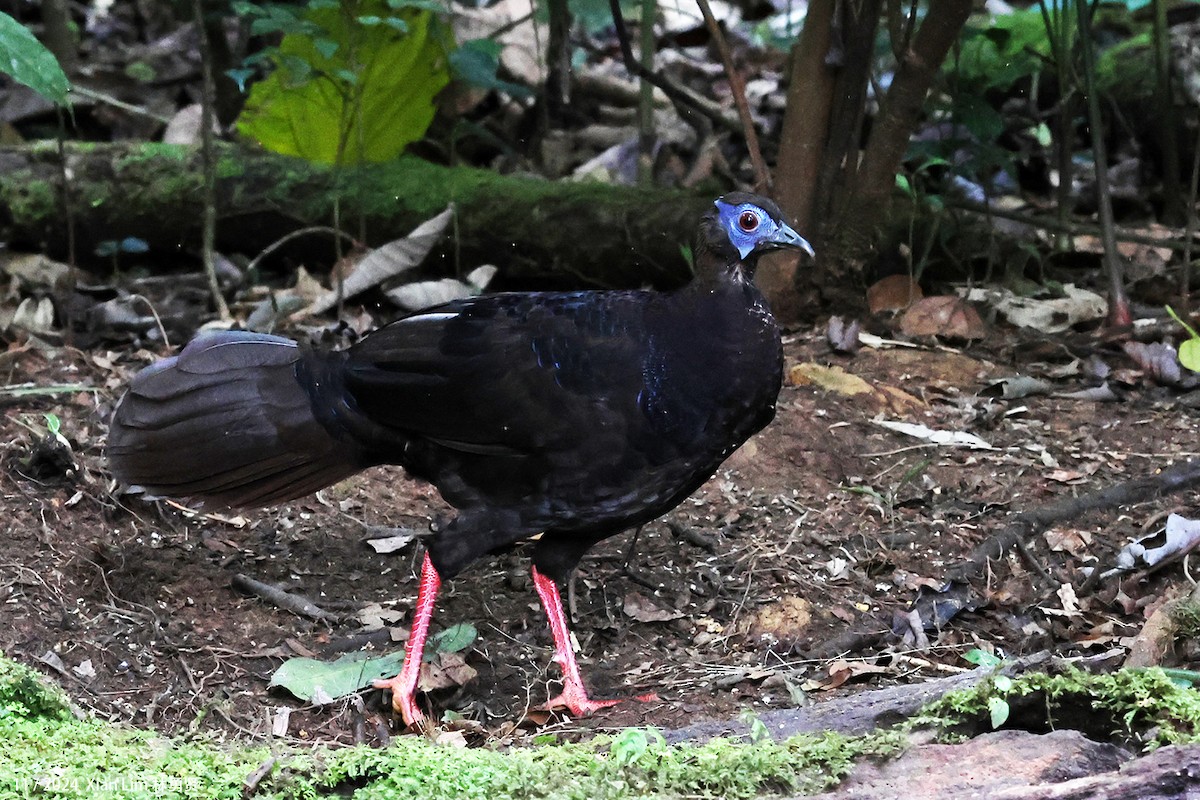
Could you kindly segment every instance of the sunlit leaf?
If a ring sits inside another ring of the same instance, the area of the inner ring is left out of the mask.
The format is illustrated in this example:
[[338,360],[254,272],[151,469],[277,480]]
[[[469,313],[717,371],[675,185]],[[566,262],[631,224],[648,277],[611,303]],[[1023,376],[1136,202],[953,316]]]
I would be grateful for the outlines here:
[[43,97],[59,105],[66,105],[68,101],[69,81],[53,54],[33,36],[31,32],[8,14],[0,12],[0,71],[11,76],[16,81],[27,86]]
[[[332,9],[308,10],[304,19],[320,29],[320,40],[304,34],[287,34],[280,43],[277,63],[305,63],[309,74],[285,76],[280,68],[253,86],[238,125],[240,132],[273,151],[320,163],[335,163],[340,157],[343,164],[386,161],[396,157],[407,145],[423,136],[434,115],[433,99],[449,80],[446,52],[453,46],[448,32],[431,14],[420,11],[402,12],[409,31],[403,34],[387,24],[366,27]],[[376,2],[363,11],[387,12],[386,3]],[[337,42],[336,52],[331,52],[327,42]]]
[[996,697],[991,697],[988,701],[988,706],[991,725],[993,729],[997,729],[1003,725],[1008,719],[1010,712],[1010,708],[1008,703],[1004,698]]

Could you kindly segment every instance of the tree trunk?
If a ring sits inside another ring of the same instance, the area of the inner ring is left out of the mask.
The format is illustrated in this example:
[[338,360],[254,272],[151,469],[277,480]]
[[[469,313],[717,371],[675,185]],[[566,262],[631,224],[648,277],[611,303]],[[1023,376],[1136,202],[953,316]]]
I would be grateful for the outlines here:
[[[828,57],[832,46],[833,19],[838,0],[811,0],[801,33],[792,49],[787,102],[782,128],[778,161],[775,173],[776,198],[795,228],[811,240],[815,189],[826,149],[835,78],[835,66]],[[800,255],[780,252],[763,259],[759,267],[757,281],[778,319],[794,323],[802,314],[797,289]]]
[[924,107],[924,100],[951,46],[956,42],[972,8],[970,0],[932,0],[918,30],[898,56],[899,64],[864,148],[860,152],[866,90],[883,0],[842,3],[832,0],[812,0],[803,32],[793,51],[792,77],[777,170],[777,193],[782,205],[817,249],[817,262],[804,270],[794,257],[764,262],[760,279],[778,317],[787,323],[810,318],[832,308],[855,311],[864,307],[864,272],[874,252],[879,229],[886,216],[896,173]]
[[910,45],[903,53],[889,89],[882,102],[849,194],[844,204],[834,210],[830,235],[826,238],[826,257],[810,275],[811,286],[827,302],[854,302],[860,309],[863,303],[864,269],[875,252],[878,230],[887,215],[896,175],[912,133],[920,119],[926,97],[949,50],[957,40],[972,8],[972,0],[931,0],[927,12]]

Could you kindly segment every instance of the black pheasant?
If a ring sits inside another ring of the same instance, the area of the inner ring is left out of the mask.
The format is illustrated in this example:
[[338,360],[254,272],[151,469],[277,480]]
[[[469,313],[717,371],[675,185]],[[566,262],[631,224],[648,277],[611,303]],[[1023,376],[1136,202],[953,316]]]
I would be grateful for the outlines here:
[[575,660],[557,586],[595,542],[665,514],[698,488],[737,447],[772,419],[783,372],[779,328],[752,280],[759,255],[777,248],[811,249],[767,198],[735,192],[717,200],[700,222],[694,250],[695,280],[678,291],[596,291],[498,294],[464,299],[398,319],[344,351],[326,352],[275,336],[236,332],[204,335],[137,375],[115,411],[107,443],[111,470],[121,481],[155,495],[202,498],[231,506],[267,506],[300,497],[373,465],[394,464],[434,485],[459,514],[429,540],[404,666],[399,676],[376,684],[392,690],[394,707],[411,726],[424,719],[415,701],[418,670],[439,584],[483,555],[540,534],[532,551],[534,583],[549,617],[565,688],[549,703],[582,715],[614,702],[589,699]]

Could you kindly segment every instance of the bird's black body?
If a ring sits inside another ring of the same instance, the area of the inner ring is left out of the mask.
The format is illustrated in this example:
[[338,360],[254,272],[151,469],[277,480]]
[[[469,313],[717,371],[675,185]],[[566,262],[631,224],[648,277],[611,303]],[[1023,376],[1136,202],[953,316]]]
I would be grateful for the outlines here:
[[[779,330],[751,278],[760,247],[735,247],[724,210],[703,219],[696,250],[697,280],[676,292],[633,291],[501,294],[464,299],[397,320],[342,352],[320,352],[277,337],[232,332],[205,336],[138,375],[116,411],[109,437],[109,458],[116,476],[156,494],[205,497],[231,505],[266,505],[296,498],[372,465],[391,462],[432,483],[459,514],[432,538],[429,552],[439,574],[448,578],[485,553],[544,532],[533,553],[536,566],[551,578],[562,579],[592,543],[668,512],[703,483],[733,450],[772,419],[783,372]],[[779,221],[778,208],[761,198],[734,194],[722,199],[726,208],[751,203]]]

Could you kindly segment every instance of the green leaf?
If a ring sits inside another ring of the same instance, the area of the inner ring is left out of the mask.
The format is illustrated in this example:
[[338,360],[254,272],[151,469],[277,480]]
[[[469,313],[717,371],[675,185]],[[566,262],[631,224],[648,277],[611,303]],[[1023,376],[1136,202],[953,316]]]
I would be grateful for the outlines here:
[[988,707],[992,728],[997,729],[1005,723],[1009,717],[1010,709],[1008,702],[1003,698],[994,696],[988,699]]
[[370,685],[373,680],[394,676],[403,664],[404,656],[402,651],[382,657],[371,658],[365,653],[349,653],[332,662],[325,662],[309,658],[294,658],[286,661],[272,674],[270,686],[280,686],[301,700],[308,701],[312,699],[318,687],[333,699],[345,696]]
[[1048,125],[1043,122],[1039,122],[1034,129],[1035,138],[1039,146],[1047,148],[1051,146],[1053,142],[1052,134]]
[[477,630],[471,623],[459,623],[430,637],[427,653],[431,656],[439,652],[446,653],[460,652],[472,644],[477,637]]
[[903,192],[910,197],[914,196],[914,192],[907,176],[898,173],[895,177],[896,186]]
[[649,748],[649,740],[645,731],[637,728],[627,728],[618,735],[611,745],[610,752],[616,762],[623,765],[629,765],[636,761]]
[[340,46],[338,42],[324,37],[313,39],[313,47],[326,59],[331,59],[336,53]]
[[32,33],[8,14],[0,11],[0,70],[57,105],[64,106],[68,104],[69,81],[52,53],[34,37]]
[[43,414],[46,423],[47,429],[50,434],[57,435],[61,433],[61,420],[56,414],[50,413]]
[[246,81],[256,73],[253,69],[243,68],[238,69],[232,69],[226,70],[225,75],[235,82],[240,92],[246,91]]
[[1181,365],[1194,372],[1200,372],[1200,339],[1191,338],[1181,343],[1178,349],[1178,358]]
[[1194,372],[1200,371],[1200,334],[1177,314],[1172,307],[1168,305],[1166,310],[1170,316],[1186,330],[1190,338],[1181,343],[1178,349],[1178,359],[1181,365]]
[[476,39],[465,42],[449,55],[450,65],[456,77],[479,88],[501,90],[517,98],[530,96],[532,92],[529,88],[498,78],[499,58],[502,47],[501,43],[488,39]]
[[[279,69],[253,86],[238,122],[239,131],[277,153],[296,156],[318,163],[356,164],[391,160],[425,133],[434,116],[434,97],[450,81],[446,53],[452,46],[451,34],[429,13],[417,11],[402,12],[410,31],[403,35],[387,24],[365,27],[341,15],[337,9],[308,10],[304,20],[320,29],[322,38],[337,42],[340,47],[329,58],[321,52],[310,35],[289,33],[279,44],[280,61],[289,57],[309,64],[313,78],[300,85],[289,85]],[[364,17],[376,11],[388,14],[384,0],[362,4]]]
[[969,662],[990,669],[997,667],[1002,663],[1002,659],[995,655],[981,649],[976,648],[964,653],[963,658]]

